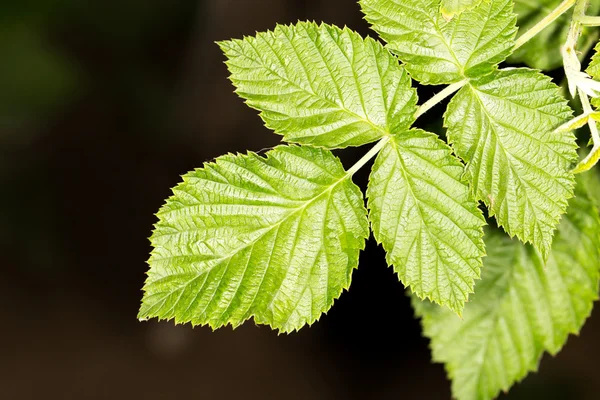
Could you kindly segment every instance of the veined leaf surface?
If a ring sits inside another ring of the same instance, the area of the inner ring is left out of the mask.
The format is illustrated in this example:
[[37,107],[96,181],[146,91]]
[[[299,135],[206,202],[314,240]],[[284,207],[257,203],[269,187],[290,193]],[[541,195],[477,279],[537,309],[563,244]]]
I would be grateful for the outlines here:
[[359,253],[364,246],[369,230],[362,194],[340,163],[328,150],[309,147],[281,146],[268,152],[265,159],[253,153],[245,155],[226,155],[186,175],[158,214],[159,221],[151,238],[153,249],[149,262],[150,266],[139,318],[174,319],[176,323],[209,324],[213,329],[228,324],[236,327],[252,316],[256,322],[287,332],[298,329],[317,320],[350,283],[352,270],[357,266]]
[[434,134],[419,130],[412,130],[394,135],[377,157],[369,181],[367,193],[370,219],[375,238],[386,250],[388,264],[393,265],[401,281],[421,298],[428,298],[451,309],[460,314],[474,286],[474,280],[479,278],[484,250],[482,225],[486,222],[471,195],[467,184],[461,180],[464,167],[451,153],[451,149]]
[[577,334],[590,314],[598,293],[600,257],[600,223],[597,210],[583,187],[578,187],[577,197],[571,199],[568,213],[562,220],[547,263],[540,254],[529,245],[524,245],[497,232],[485,233],[488,256],[484,260],[482,279],[477,282],[473,299],[466,305],[462,320],[447,310],[419,300],[413,296],[413,304],[417,314],[421,317],[425,336],[429,337],[434,361],[444,363],[452,383],[453,396],[460,400],[486,400],[495,398],[501,390],[506,391],[516,382],[522,379],[531,371],[535,371],[544,352],[555,355],[565,345],[569,334]]
[[473,193],[488,206],[490,213],[511,236],[515,235],[523,241],[532,243],[546,256],[549,251],[553,234],[560,217],[566,210],[568,198],[572,197],[574,180],[571,168],[577,157],[575,138],[570,132],[557,132],[553,130],[571,117],[571,110],[557,88],[546,75],[527,69],[510,69],[497,72],[471,82],[461,89],[449,103],[445,118],[449,139],[457,155],[467,162],[466,173],[472,185]]
[[324,24],[302,23],[290,26],[277,26],[274,31],[259,33],[253,37],[219,43],[228,59],[227,64],[237,92],[252,107],[260,111],[267,126],[283,136],[286,141],[336,148],[362,145],[376,140],[387,134],[407,129],[413,123],[417,99],[416,92],[411,86],[411,80],[396,58],[379,43],[370,38],[364,39],[349,29],[342,29]]
[[496,0],[484,1],[471,10],[465,11],[448,21],[441,14],[439,0],[361,0],[360,3],[368,21],[372,24],[374,30],[388,43],[388,47],[403,61],[414,79],[424,84],[447,84],[457,82],[466,78],[477,77],[491,72],[511,53],[516,32],[516,17],[513,13],[512,0]]

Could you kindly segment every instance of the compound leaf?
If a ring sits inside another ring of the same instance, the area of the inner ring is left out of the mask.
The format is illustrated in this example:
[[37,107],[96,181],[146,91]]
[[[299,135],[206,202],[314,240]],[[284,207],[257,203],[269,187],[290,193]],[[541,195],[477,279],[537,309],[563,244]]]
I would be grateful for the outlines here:
[[554,355],[565,345],[569,334],[577,334],[590,314],[598,293],[600,254],[600,223],[597,210],[582,185],[578,185],[577,197],[570,200],[569,214],[561,221],[547,264],[541,254],[528,245],[524,245],[501,234],[489,232],[485,235],[487,251],[481,280],[477,282],[472,300],[465,307],[462,320],[449,311],[413,297],[413,304],[417,314],[421,317],[425,336],[430,337],[434,362],[444,363],[452,383],[453,396],[460,400],[493,399],[502,390],[506,391],[530,372],[536,370],[544,351]]
[[361,0],[360,3],[368,21],[387,43],[389,48],[403,61],[413,78],[424,84],[446,84],[460,81],[466,78],[477,77],[491,72],[511,53],[516,32],[516,17],[513,13],[512,0],[496,0],[484,1],[471,10],[465,11],[448,21],[440,14],[440,0]]
[[[447,20],[451,20],[455,16],[461,14],[463,11],[471,9],[480,4],[483,0],[441,0],[440,7],[440,11],[443,17]],[[484,0],[489,1],[491,0]]]
[[226,155],[186,175],[158,214],[159,220],[151,238],[153,248],[149,262],[150,267],[144,288],[145,292],[139,318],[174,319],[176,323],[209,324],[213,329],[230,323],[234,328],[252,316],[257,323],[265,324],[284,332],[295,330],[318,319],[350,283],[352,270],[357,266],[359,254],[369,233],[366,212],[360,190],[351,180],[338,159],[327,150],[309,147],[281,146],[268,152],[265,159],[251,152],[246,155]]
[[[545,70],[551,70],[562,66],[563,62],[560,50],[566,39],[568,32],[573,10],[573,8],[559,17],[559,19],[544,29],[512,54],[508,61],[512,63],[524,63],[533,68]],[[514,0],[515,5],[514,9],[518,17],[519,32],[524,33],[553,11],[563,0]],[[593,38],[592,29],[584,28],[578,49],[582,54],[586,54],[593,44]],[[591,0],[587,15],[597,15],[600,11],[600,0]]]
[[570,170],[577,157],[575,138],[570,132],[553,130],[571,116],[571,110],[555,85],[543,74],[529,69],[511,69],[500,71],[469,83],[459,91],[451,101],[445,115],[448,137],[458,156],[467,162],[466,173],[471,183],[474,195],[487,205],[491,215],[495,215],[498,222],[511,236],[515,235],[523,241],[530,242],[544,254],[548,254],[556,225],[567,206],[567,200],[572,196],[574,179]]
[[220,46],[228,58],[227,64],[237,92],[252,107],[260,111],[267,126],[283,136],[286,141],[336,148],[362,145],[376,140],[387,134],[406,129],[414,122],[417,98],[409,77],[396,58],[379,43],[370,38],[364,39],[353,31],[323,24],[299,23],[292,26],[277,26],[274,31],[259,33],[254,37],[221,42]]
[[451,309],[460,314],[474,286],[474,280],[479,278],[484,250],[482,225],[486,224],[476,202],[472,199],[468,186],[460,180],[464,167],[451,153],[451,149],[435,135],[421,130],[411,130],[393,136],[377,157],[369,181],[367,193],[370,219],[375,238],[386,250],[388,263],[394,267],[402,282],[421,298],[428,298]]

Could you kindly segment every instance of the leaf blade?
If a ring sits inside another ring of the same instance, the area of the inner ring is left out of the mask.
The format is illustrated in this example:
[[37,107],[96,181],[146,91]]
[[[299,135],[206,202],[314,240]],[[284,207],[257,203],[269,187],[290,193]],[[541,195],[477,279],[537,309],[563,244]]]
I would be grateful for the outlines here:
[[458,92],[450,102],[444,118],[449,140],[458,156],[467,162],[466,173],[471,183],[475,196],[486,204],[490,212],[511,236],[515,235],[523,241],[532,243],[545,255],[549,250],[553,233],[560,217],[565,211],[567,203],[573,192],[574,179],[570,165],[577,160],[575,137],[570,132],[554,132],[554,129],[570,117],[571,111],[558,89],[547,77],[533,70],[521,69],[503,70],[471,82]]
[[421,318],[425,336],[430,337],[434,361],[443,363],[452,381],[453,394],[458,400],[475,399],[493,399],[502,390],[506,391],[515,383],[536,369],[544,352],[555,354],[562,348],[570,334],[577,334],[590,314],[598,293],[600,246],[598,212],[582,185],[578,185],[577,197],[571,199],[569,212],[561,223],[549,260],[546,266],[540,254],[528,245],[523,245],[497,233],[485,234],[488,251],[481,281],[477,283],[473,301],[467,304],[462,321],[446,310],[413,298],[413,306]]
[[430,298],[460,314],[474,286],[474,280],[479,279],[484,251],[482,226],[486,224],[476,202],[471,197],[468,186],[461,180],[463,166],[451,153],[450,148],[434,134],[419,130],[411,130],[394,136],[378,156],[372,170],[367,191],[369,215],[373,232],[377,242],[383,245],[389,265],[393,266],[403,284],[409,287],[421,298]]
[[272,31],[259,33],[253,37],[219,43],[228,59],[227,63],[236,91],[252,107],[258,110],[267,127],[282,135],[286,141],[335,148],[361,145],[372,142],[387,134],[408,128],[414,120],[417,98],[410,79],[395,57],[388,52],[382,45],[370,38],[364,39],[348,28],[342,29],[325,24],[299,23],[292,26],[279,25]]
[[448,84],[489,73],[511,53],[516,32],[516,16],[512,12],[512,2],[508,0],[494,0],[482,2],[472,10],[464,11],[449,21],[445,20],[439,10],[440,0],[360,0],[363,12],[375,31],[387,42],[387,46],[402,60],[413,78],[423,84]]
[[281,146],[268,152],[265,159],[254,154],[220,157],[215,162],[187,174],[158,214],[159,220],[151,238],[153,249],[139,318],[146,319],[155,317],[217,328],[229,324],[236,327],[252,316],[257,323],[269,325],[286,333],[314,322],[350,284],[351,271],[358,265],[358,253],[363,248],[368,232],[366,213],[359,190],[351,181],[336,157],[326,150],[307,147]]

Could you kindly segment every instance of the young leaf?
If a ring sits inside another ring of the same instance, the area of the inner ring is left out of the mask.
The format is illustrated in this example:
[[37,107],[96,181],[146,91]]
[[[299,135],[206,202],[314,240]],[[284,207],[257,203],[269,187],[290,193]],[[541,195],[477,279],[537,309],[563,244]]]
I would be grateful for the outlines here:
[[389,48],[403,61],[413,78],[424,84],[447,84],[457,82],[467,78],[480,76],[489,73],[511,53],[516,32],[516,17],[512,12],[512,0],[495,0],[483,1],[480,5],[469,11],[465,11],[449,21],[445,20],[439,10],[440,4],[439,0],[361,0],[360,3],[368,21],[387,43]]
[[362,145],[376,140],[387,134],[407,129],[413,122],[417,99],[416,92],[411,86],[411,80],[395,58],[382,45],[370,38],[363,39],[353,31],[323,24],[299,23],[292,26],[277,26],[274,31],[259,33],[254,37],[222,42],[220,46],[228,58],[227,64],[237,92],[252,107],[260,111],[267,126],[283,136],[286,141],[336,148]]
[[236,327],[252,316],[257,323],[266,324],[283,332],[289,332],[316,321],[349,286],[352,270],[357,266],[359,254],[369,233],[366,213],[361,192],[344,170],[339,160],[327,150],[308,147],[280,146],[268,152],[266,159],[252,153],[245,155],[226,155],[186,175],[158,214],[159,221],[151,238],[153,249],[139,318],[174,319],[176,323],[208,324],[214,328],[229,324]]
[[[571,9],[560,16],[558,20],[544,29],[511,55],[508,61],[512,63],[524,63],[533,68],[545,70],[550,70],[561,67],[563,62],[560,50],[565,41],[568,32],[573,10]],[[526,32],[542,19],[552,12],[563,0],[514,0],[515,5],[514,10],[518,17],[517,23],[520,33]],[[584,29],[578,50],[585,55],[593,44],[590,40],[592,37],[590,29]],[[588,15],[596,15],[600,10],[600,0],[591,0]]]
[[511,236],[515,235],[523,241],[530,242],[546,256],[549,251],[554,230],[567,205],[567,199],[572,196],[574,178],[570,170],[577,157],[575,138],[570,132],[552,131],[571,116],[571,110],[557,88],[545,75],[529,69],[511,69],[500,71],[477,80],[473,80],[459,91],[449,104],[445,117],[445,123],[448,129],[448,137],[458,156],[467,162],[466,173],[471,183],[474,194],[487,205],[491,215],[495,215],[498,222]]
[[[455,16],[460,14],[466,10],[471,9],[480,4],[483,0],[441,0],[440,7],[440,11],[445,20],[451,20]],[[489,1],[491,0],[484,0]]]
[[565,345],[569,334],[577,334],[590,314],[594,301],[598,296],[600,249],[598,212],[583,188],[578,188],[577,197],[571,200],[568,215],[562,220],[547,263],[533,248],[496,233],[489,232],[485,235],[488,255],[485,259],[482,277],[477,283],[472,301],[466,305],[462,320],[448,310],[420,301],[413,296],[413,304],[417,314],[421,317],[425,336],[430,338],[434,362],[444,363],[452,383],[453,394],[458,400],[493,399],[502,390],[506,391],[515,383],[536,369],[545,350],[554,355]]
[[471,197],[468,187],[461,179],[464,167],[451,153],[451,149],[435,135],[421,130],[410,130],[393,136],[388,144],[377,157],[369,181],[367,193],[370,219],[375,238],[386,250],[388,264],[393,265],[402,282],[421,298],[428,298],[451,309],[460,314],[474,286],[474,280],[479,278],[484,250],[482,227],[485,223],[477,204]]

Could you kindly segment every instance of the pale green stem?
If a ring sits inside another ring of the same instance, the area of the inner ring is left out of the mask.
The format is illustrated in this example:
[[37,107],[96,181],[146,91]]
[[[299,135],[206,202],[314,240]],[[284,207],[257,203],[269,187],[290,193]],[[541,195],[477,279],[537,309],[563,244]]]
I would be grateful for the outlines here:
[[[581,161],[573,171],[573,173],[579,173],[587,171],[593,167],[597,163],[600,158],[600,136],[595,119],[589,117],[588,122],[589,127],[592,137],[593,147],[588,156]],[[588,96],[579,88],[578,92],[582,105],[585,114],[592,114],[593,110],[590,104]]]
[[[579,88],[578,91],[582,106],[585,114],[591,115],[594,112],[590,104],[588,96],[584,93],[582,89]],[[588,122],[594,144],[600,145],[600,135],[597,128],[595,119],[589,118]]]
[[384,148],[387,143],[390,139],[390,135],[386,135],[349,169],[346,174],[347,176],[351,176],[359,170],[370,160],[378,154],[380,150]]
[[443,100],[457,91],[461,88],[469,81],[464,80],[452,84],[448,86],[438,93],[431,98],[420,106],[414,115],[415,119],[417,119]]
[[585,26],[591,26],[593,27],[600,26],[600,16],[584,16],[578,18],[578,22]]
[[518,38],[515,44],[514,50],[518,49],[530,40],[536,35],[544,29],[551,24],[563,14],[571,8],[576,2],[576,0],[564,0],[560,5],[544,18],[533,27],[526,32]]
[[582,127],[588,123],[589,119],[592,114],[587,113],[583,113],[560,126],[554,130],[554,133],[561,133],[573,131]]
[[[581,34],[582,24],[582,20],[585,16],[585,11],[590,0],[577,0],[567,39],[563,47],[563,51],[569,52],[575,55],[577,42]],[[576,167],[572,173],[579,173],[584,172],[590,169],[597,163],[600,158],[600,136],[595,118],[588,118],[588,124],[592,138],[593,147],[589,154]],[[581,102],[584,113],[591,116],[594,112],[590,104],[588,95],[580,88],[577,88],[577,94]],[[566,65],[564,70],[567,71]]]

